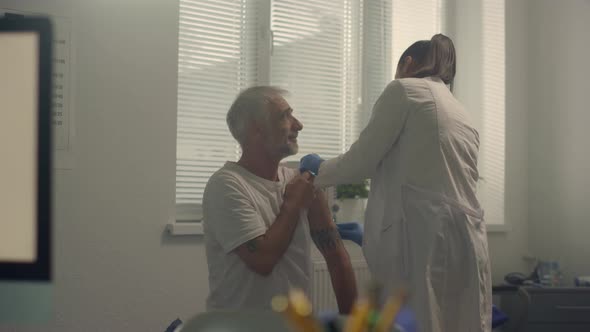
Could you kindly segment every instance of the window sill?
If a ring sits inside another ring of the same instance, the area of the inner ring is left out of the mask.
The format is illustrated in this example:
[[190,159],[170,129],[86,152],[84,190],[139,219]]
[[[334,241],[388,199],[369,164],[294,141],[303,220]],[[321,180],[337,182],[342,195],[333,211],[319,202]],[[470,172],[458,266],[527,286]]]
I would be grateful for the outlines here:
[[[199,222],[174,222],[166,224],[166,229],[170,235],[175,236],[198,235],[203,235],[203,225]],[[505,233],[510,231],[510,227],[505,224],[494,224],[490,225],[487,225],[487,233]]]
[[170,235],[175,236],[200,235],[203,235],[203,225],[199,222],[174,222],[166,224],[166,229]]
[[[201,223],[197,222],[192,223],[184,222],[174,222],[166,225],[166,229],[170,235],[175,236],[198,235],[203,235],[203,228]],[[497,225],[487,225],[487,233],[505,233],[511,230],[508,225],[495,224]]]

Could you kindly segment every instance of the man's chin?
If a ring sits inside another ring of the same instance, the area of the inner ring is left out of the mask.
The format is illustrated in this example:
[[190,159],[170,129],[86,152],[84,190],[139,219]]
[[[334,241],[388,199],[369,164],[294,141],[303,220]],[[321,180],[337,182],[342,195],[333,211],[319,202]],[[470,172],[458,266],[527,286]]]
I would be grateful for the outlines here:
[[282,151],[282,154],[283,158],[284,158],[295,155],[298,153],[298,147],[297,145],[293,146],[294,145],[288,145],[290,146],[286,146]]

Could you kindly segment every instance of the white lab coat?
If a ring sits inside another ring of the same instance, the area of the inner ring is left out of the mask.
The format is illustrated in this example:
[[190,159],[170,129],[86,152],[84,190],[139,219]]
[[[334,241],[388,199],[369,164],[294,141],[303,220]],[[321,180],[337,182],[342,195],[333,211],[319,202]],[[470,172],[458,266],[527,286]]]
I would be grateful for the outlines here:
[[477,161],[479,142],[478,133],[472,126],[465,110],[442,81],[436,78],[408,78],[390,82],[374,106],[371,120],[358,139],[344,155],[322,162],[315,184],[321,186],[358,182],[367,178],[371,178],[371,190],[365,215],[365,232],[363,242],[363,251],[374,278],[385,286],[387,292],[401,286],[408,287],[410,292],[409,304],[415,312],[421,332],[491,332],[491,315],[492,303],[490,265],[483,213],[476,196],[476,186],[478,178]]

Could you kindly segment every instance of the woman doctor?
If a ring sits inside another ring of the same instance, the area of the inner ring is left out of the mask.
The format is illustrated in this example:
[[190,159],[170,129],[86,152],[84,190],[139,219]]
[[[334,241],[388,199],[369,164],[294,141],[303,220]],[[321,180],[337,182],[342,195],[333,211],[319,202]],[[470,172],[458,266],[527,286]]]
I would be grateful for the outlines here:
[[385,286],[387,293],[400,286],[409,287],[409,305],[416,315],[419,330],[426,332],[466,332],[491,331],[492,300],[490,266],[483,212],[476,196],[476,185],[479,177],[477,167],[479,139],[466,111],[447,86],[452,83],[455,75],[456,59],[453,41],[439,33],[430,40],[419,41],[410,46],[400,58],[395,79],[385,89],[373,107],[371,119],[356,141],[344,155],[324,161],[316,154],[304,156],[301,161],[301,170],[318,174],[313,184],[320,186],[354,183],[371,178],[371,188],[365,218],[365,232],[363,240],[363,250],[373,277]]

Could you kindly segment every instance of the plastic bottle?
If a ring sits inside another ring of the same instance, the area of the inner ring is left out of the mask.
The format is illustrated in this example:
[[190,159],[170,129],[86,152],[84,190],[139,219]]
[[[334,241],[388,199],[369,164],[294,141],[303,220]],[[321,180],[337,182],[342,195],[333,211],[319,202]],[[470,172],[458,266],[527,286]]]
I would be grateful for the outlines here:
[[563,279],[561,271],[559,267],[559,263],[557,261],[553,261],[551,264],[552,278],[552,286],[554,287],[558,287],[562,286]]

